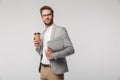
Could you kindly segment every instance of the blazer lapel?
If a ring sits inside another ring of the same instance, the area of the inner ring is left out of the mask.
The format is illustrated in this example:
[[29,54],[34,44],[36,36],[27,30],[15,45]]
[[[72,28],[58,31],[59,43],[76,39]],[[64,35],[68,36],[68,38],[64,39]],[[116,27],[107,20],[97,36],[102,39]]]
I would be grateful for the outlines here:
[[56,27],[54,23],[51,33],[50,40],[53,40],[54,39],[55,29]]
[[44,30],[41,36],[42,38],[42,43],[44,39],[44,36],[45,30]]

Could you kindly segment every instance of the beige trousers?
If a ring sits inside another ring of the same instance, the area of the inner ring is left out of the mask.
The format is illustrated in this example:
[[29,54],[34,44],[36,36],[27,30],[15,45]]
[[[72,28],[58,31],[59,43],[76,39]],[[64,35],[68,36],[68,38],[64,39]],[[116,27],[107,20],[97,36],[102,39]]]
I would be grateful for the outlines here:
[[41,75],[40,76],[41,80],[64,80],[64,75],[59,75],[55,74],[51,68],[52,67],[47,67],[41,66],[41,74],[40,72]]

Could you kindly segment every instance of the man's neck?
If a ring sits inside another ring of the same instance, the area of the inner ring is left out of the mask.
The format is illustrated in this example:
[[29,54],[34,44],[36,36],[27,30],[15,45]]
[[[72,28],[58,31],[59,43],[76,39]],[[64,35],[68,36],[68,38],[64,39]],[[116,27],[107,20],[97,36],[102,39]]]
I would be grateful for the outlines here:
[[53,23],[50,25],[45,25],[45,26],[46,31],[49,27],[53,25]]

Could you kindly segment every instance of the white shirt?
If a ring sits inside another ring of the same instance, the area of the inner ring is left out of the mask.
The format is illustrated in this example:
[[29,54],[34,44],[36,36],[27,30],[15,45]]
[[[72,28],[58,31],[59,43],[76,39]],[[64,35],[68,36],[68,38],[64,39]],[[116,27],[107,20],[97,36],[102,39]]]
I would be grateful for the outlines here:
[[46,56],[45,54],[45,50],[47,50],[48,46],[47,48],[47,43],[50,39],[51,35],[51,32],[53,25],[52,25],[48,27],[44,34],[43,47],[43,57],[41,62],[44,64],[50,64],[49,60]]

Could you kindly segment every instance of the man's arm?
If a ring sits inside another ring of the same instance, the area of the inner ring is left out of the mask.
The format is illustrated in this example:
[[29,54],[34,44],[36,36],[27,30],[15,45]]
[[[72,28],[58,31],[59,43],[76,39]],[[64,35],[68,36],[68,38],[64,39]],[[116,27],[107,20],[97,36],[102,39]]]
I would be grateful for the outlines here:
[[70,55],[74,53],[74,49],[71,41],[69,37],[66,29],[64,28],[62,28],[60,32],[62,33],[60,33],[62,38],[64,39],[64,49],[60,50],[61,51],[54,52],[54,59],[63,58]]

